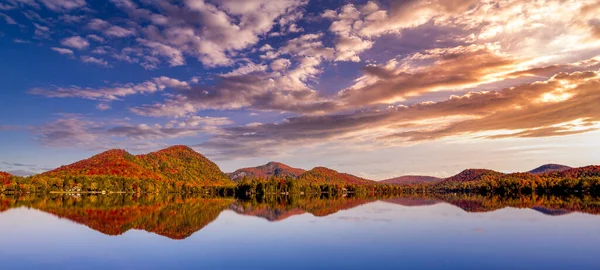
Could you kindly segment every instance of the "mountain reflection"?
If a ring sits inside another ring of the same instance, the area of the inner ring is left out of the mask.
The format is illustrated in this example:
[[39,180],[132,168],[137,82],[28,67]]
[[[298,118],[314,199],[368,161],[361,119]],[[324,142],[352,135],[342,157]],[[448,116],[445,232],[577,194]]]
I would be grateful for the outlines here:
[[307,213],[319,217],[327,216],[342,210],[350,209],[370,202],[381,201],[408,207],[429,206],[441,203],[447,203],[460,208],[467,212],[490,212],[507,207],[532,209],[546,215],[555,216],[568,214],[572,212],[581,212],[600,215],[600,198],[584,196],[571,196],[563,197],[534,195],[509,197],[456,194],[439,194],[431,195],[382,198],[340,197],[328,198],[283,196],[252,198],[243,200],[223,197],[203,197],[176,194],[162,195],[107,194],[103,195],[75,195],[53,194],[46,196],[27,195],[21,196],[0,196],[0,212],[19,207],[33,208],[85,226],[108,235],[120,235],[132,229],[143,230],[173,239],[185,239],[217,219],[221,212],[229,210],[241,215],[258,217],[273,222],[284,220],[290,217]]

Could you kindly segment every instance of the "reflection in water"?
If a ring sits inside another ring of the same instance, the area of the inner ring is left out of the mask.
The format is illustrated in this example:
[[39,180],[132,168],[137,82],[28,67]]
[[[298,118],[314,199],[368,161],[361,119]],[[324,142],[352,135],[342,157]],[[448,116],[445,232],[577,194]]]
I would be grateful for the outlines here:
[[322,217],[378,200],[388,203],[411,207],[416,206],[427,206],[442,203],[447,203],[460,208],[467,212],[490,212],[507,207],[520,208],[529,208],[550,216],[566,215],[574,211],[600,215],[600,202],[598,198],[584,196],[580,197],[575,196],[565,197],[531,195],[527,196],[508,197],[455,194],[383,198],[342,197],[326,198],[304,197],[267,197],[242,200],[220,197],[202,197],[186,195],[134,195],[130,194],[78,195],[53,194],[46,196],[27,195],[21,196],[0,196],[0,212],[19,207],[33,208],[85,226],[108,235],[120,235],[131,229],[143,230],[174,239],[185,239],[215,220],[225,210],[230,210],[242,215],[259,217],[272,222],[286,219],[293,216],[309,213],[316,217]]

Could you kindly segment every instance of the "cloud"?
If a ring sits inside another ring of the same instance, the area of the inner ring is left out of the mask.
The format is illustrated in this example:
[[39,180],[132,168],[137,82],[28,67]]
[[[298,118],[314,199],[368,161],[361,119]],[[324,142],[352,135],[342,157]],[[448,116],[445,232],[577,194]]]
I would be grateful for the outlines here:
[[268,67],[265,65],[256,64],[251,62],[250,62],[232,71],[222,75],[223,76],[225,77],[236,76],[246,75],[252,73],[265,71]]
[[7,24],[12,25],[16,25],[17,23],[16,21],[9,16],[5,14],[1,13],[0,12],[0,17],[4,18],[4,19],[6,23]]
[[339,97],[352,106],[376,104],[392,104],[405,99],[410,96],[416,96],[423,93],[442,90],[463,89],[504,79],[504,74],[516,69],[518,61],[500,54],[485,46],[472,45],[452,48],[444,48],[428,50],[422,53],[417,53],[399,61],[392,59],[385,65],[369,65],[363,68],[366,75],[356,80],[355,84],[339,93]]
[[66,38],[61,41],[61,45],[81,50],[85,49],[89,47],[89,43],[86,39],[79,36],[71,36],[73,37]]
[[277,59],[272,62],[271,61],[270,68],[274,71],[279,71],[287,69],[291,64],[291,61],[287,59],[283,58],[279,58],[281,59]]
[[151,49],[151,55],[158,55],[169,58],[170,66],[180,66],[185,64],[185,59],[182,52],[179,50],[164,44],[156,42],[146,40],[142,39],[136,39],[139,43]]
[[38,0],[42,3],[49,9],[56,12],[62,12],[83,7],[87,4],[85,0]]
[[122,37],[133,36],[137,35],[135,30],[127,29],[124,28],[119,26],[115,26],[113,25],[102,32],[107,36],[124,38]]
[[[302,81],[309,77],[305,73],[315,72],[302,70],[304,64],[300,64],[300,70],[294,69],[284,76],[260,71],[242,75],[235,75],[231,74],[221,76],[214,85],[198,85],[170,97],[164,102],[132,108],[132,112],[138,115],[160,117],[166,116],[177,117],[195,113],[199,111],[208,109],[219,110],[224,110],[248,108],[263,110],[306,112],[330,111],[336,104],[322,97],[315,91],[305,87]],[[318,64],[317,60],[310,62]]]
[[472,92],[437,102],[427,102],[406,106],[399,106],[381,110],[363,110],[348,114],[293,117],[278,123],[231,127],[224,129],[222,134],[198,145],[222,158],[231,158],[243,156],[260,156],[285,152],[285,149],[296,148],[298,144],[308,146],[326,142],[330,143],[337,142],[353,145],[369,142],[370,147],[408,144],[424,141],[467,137],[494,139],[512,137],[534,137],[561,136],[592,131],[600,128],[600,111],[596,105],[600,98],[600,71],[579,71],[570,73],[559,73],[545,81],[540,81],[495,91]]
[[72,56],[74,55],[74,53],[73,51],[69,49],[56,47],[52,47],[51,49],[63,55],[67,55]]
[[94,34],[89,34],[91,35],[87,35],[87,37],[88,39],[96,41],[102,43],[106,40],[105,39],[99,36]]
[[98,58],[90,56],[81,56],[81,61],[85,63],[90,63],[98,65],[105,67],[111,67],[111,65],[105,60],[101,58]]
[[35,23],[33,23],[34,27],[34,33],[35,37],[43,39],[49,39],[50,37],[51,31],[49,27],[45,26]]
[[[275,2],[264,0],[236,1],[182,1],[182,5],[165,2],[157,2],[151,3],[152,8],[141,7],[132,1],[124,0],[113,0],[112,2],[137,22],[151,22],[149,26],[139,29],[142,37],[136,41],[150,50],[152,55],[159,55],[169,57],[171,66],[181,65],[185,62],[184,55],[194,57],[208,67],[229,66],[235,62],[231,59],[237,52],[255,44],[278,23],[280,27],[287,26],[290,31],[299,31],[299,27],[293,23],[303,16],[297,12],[298,8],[306,4],[306,0],[284,0]],[[96,30],[105,29],[106,25],[97,23],[91,26]]]
[[[346,61],[359,62],[360,60],[359,54],[362,52],[371,48],[374,42],[360,35],[360,31],[364,26],[364,25],[373,20],[374,16],[368,14],[371,14],[379,9],[378,5],[370,1],[360,11],[352,4],[347,4],[340,8],[339,12],[328,10],[323,13],[322,17],[334,20],[329,29],[332,33],[336,34],[336,42],[335,46],[336,52],[336,61]],[[376,18],[380,20],[385,19],[385,11],[382,11],[384,16]]]
[[[189,88],[189,84],[178,80],[162,76],[151,80],[136,84],[131,83],[125,84],[119,84],[110,87],[92,88],[84,88],[75,86],[65,87],[57,87],[49,89],[43,88],[34,88],[29,90],[29,94],[45,96],[52,98],[80,98],[107,102],[109,101],[118,100],[122,97],[139,94],[150,94],[159,91],[161,91],[167,87],[172,88],[185,89]],[[83,57],[81,61],[85,61]]]
[[98,31],[101,31],[109,27],[110,25],[109,23],[105,21],[100,19],[95,18],[91,20],[90,20],[87,25],[87,28]]
[[99,124],[89,120],[73,117],[71,118],[59,119],[50,123],[39,126],[34,129],[33,132],[39,142],[46,146],[55,147],[65,147],[95,149],[99,146],[109,141],[100,134],[95,134],[89,130],[100,127]]
[[92,119],[77,115],[65,115],[63,117],[32,129],[37,139],[42,145],[50,147],[60,147],[81,148],[91,150],[102,150],[117,147],[126,147],[130,149],[143,149],[156,148],[163,140],[195,136],[201,133],[216,134],[215,126],[227,125],[233,123],[226,117],[208,117],[194,116],[177,121],[173,120],[165,125],[155,124],[151,125],[143,124],[134,124],[126,120],[118,120]]
[[109,104],[105,103],[99,103],[96,107],[98,110],[103,111],[111,109],[111,106]]

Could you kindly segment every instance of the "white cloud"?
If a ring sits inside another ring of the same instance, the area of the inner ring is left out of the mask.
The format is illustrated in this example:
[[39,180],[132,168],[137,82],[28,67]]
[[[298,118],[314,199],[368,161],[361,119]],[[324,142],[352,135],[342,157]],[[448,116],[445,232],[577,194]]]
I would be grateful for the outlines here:
[[100,103],[95,107],[99,110],[103,111],[111,109],[111,106],[109,104],[105,103]]
[[291,61],[287,59],[283,58],[279,58],[281,59],[277,59],[272,62],[271,61],[270,68],[274,71],[279,71],[287,69],[291,64]]
[[[34,88],[29,90],[29,94],[39,95],[54,98],[80,98],[92,100],[97,100],[106,102],[120,99],[121,98],[127,96],[139,94],[149,94],[164,90],[165,88],[182,89],[186,89],[190,87],[187,83],[174,79],[162,76],[140,83],[119,84],[112,86],[96,88],[85,88],[76,86],[64,87],[56,87],[51,89],[43,88]],[[89,62],[98,64],[94,59]],[[91,58],[84,58],[89,60]]]
[[111,65],[105,60],[101,58],[98,58],[90,56],[81,56],[81,61],[85,63],[90,63],[98,65],[105,67],[111,67]]
[[87,35],[87,38],[98,42],[102,43],[106,40],[105,39],[99,36],[94,34],[89,34],[91,35]]
[[268,68],[267,67],[266,65],[256,64],[251,62],[244,65],[227,73],[222,75],[226,77],[231,76],[237,76],[249,74],[251,73],[264,71]]
[[56,12],[61,12],[68,11],[74,9],[83,7],[87,4],[85,0],[38,0],[41,2],[49,9]]
[[151,49],[151,55],[158,55],[169,58],[170,66],[180,66],[185,64],[185,59],[182,52],[175,48],[160,43],[138,38],[137,41],[143,45]]
[[106,36],[115,37],[119,37],[121,38],[129,36],[134,36],[136,35],[136,31],[131,29],[126,29],[122,27],[114,25],[104,30],[103,32]]
[[53,47],[51,48],[52,50],[64,55],[68,55],[72,56],[74,53],[73,51],[69,49],[56,47]]
[[66,38],[61,41],[62,45],[80,50],[85,49],[89,46],[89,42],[85,39],[79,36],[75,36],[67,38]]

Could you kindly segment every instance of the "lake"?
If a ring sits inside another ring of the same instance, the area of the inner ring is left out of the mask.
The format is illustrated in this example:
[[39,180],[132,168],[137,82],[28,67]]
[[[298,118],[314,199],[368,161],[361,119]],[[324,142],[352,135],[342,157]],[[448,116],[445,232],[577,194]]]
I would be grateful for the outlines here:
[[231,198],[205,198],[189,196],[140,196],[112,194],[108,195],[69,195],[0,197],[0,259],[3,269],[600,269],[600,261],[595,256],[600,253],[600,202],[594,198],[574,197],[564,198],[531,196],[506,198],[456,195],[420,197],[378,198],[262,198],[242,201]]

